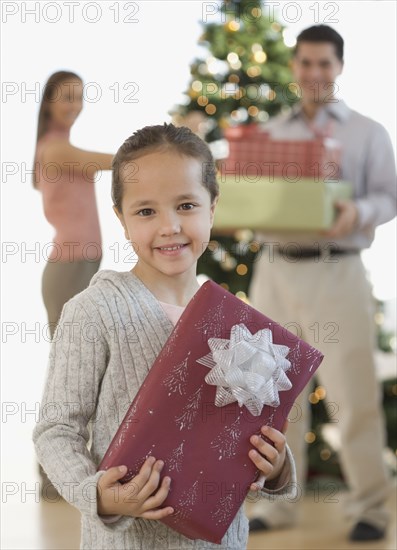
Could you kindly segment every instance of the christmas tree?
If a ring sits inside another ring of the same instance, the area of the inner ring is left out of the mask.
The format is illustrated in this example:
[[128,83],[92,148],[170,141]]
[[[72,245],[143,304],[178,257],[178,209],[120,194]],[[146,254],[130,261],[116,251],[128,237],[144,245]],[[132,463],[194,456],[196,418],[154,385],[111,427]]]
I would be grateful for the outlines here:
[[195,59],[191,66],[192,78],[187,93],[187,103],[178,107],[178,112],[183,116],[193,112],[200,112],[207,118],[205,136],[208,142],[221,138],[224,129],[234,124],[265,122],[269,117],[278,113],[282,107],[296,101],[296,87],[291,81],[289,66],[291,51],[284,43],[282,26],[270,16],[266,14],[265,5],[259,0],[226,0],[220,6],[217,23],[206,23],[199,43],[207,49],[207,55],[202,59]]
[[[240,124],[264,123],[269,118],[298,99],[289,66],[292,50],[284,44],[283,26],[275,20],[270,10],[259,0],[227,0],[219,4],[219,10],[204,27],[200,42],[207,54],[202,58],[194,60],[191,66],[192,77],[186,95],[186,104],[178,106],[173,112],[175,121],[190,126],[209,142],[221,139],[226,128]],[[213,233],[211,243],[199,262],[198,272],[205,274],[242,298],[246,297],[252,273],[252,265],[259,250],[250,230],[236,232],[232,237]]]

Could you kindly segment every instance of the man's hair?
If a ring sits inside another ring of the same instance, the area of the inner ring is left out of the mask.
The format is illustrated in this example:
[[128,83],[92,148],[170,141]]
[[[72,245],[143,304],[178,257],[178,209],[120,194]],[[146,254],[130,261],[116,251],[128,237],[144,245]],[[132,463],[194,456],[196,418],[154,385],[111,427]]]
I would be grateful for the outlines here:
[[297,37],[297,43],[295,47],[295,56],[299,48],[299,44],[303,42],[321,43],[330,43],[334,45],[336,54],[339,60],[343,62],[344,46],[344,41],[340,34],[330,27],[326,25],[316,25],[303,30]]

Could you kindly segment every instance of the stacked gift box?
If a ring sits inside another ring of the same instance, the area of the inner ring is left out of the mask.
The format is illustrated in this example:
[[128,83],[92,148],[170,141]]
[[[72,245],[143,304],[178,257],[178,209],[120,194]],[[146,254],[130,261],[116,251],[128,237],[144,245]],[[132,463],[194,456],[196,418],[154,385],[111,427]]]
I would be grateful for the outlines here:
[[335,217],[335,200],[351,198],[351,185],[339,179],[341,150],[336,140],[323,136],[312,140],[273,140],[267,133],[260,130],[257,125],[245,127],[229,128],[226,133],[229,144],[229,157],[219,162],[221,199],[218,205],[214,228],[232,228],[247,227],[255,229],[300,230],[321,230],[331,227]]
[[251,126],[231,128],[225,131],[229,146],[229,156],[219,164],[221,171],[228,174],[235,173],[254,175],[261,171],[263,176],[268,176],[270,166],[274,176],[287,178],[293,180],[293,168],[299,176],[330,181],[339,180],[340,148],[336,140],[328,137],[318,137],[312,140],[277,140],[271,139],[268,133],[260,130],[256,124]]

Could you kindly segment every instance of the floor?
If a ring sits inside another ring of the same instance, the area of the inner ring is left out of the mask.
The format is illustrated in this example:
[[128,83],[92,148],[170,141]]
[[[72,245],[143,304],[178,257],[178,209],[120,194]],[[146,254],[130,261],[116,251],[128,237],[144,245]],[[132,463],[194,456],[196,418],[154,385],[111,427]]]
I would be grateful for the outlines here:
[[352,543],[347,540],[350,526],[343,517],[343,499],[335,503],[325,501],[321,493],[306,496],[303,502],[301,523],[297,528],[269,531],[271,532],[250,535],[248,550],[349,550],[396,550],[397,546],[396,535],[396,516],[397,488],[394,482],[394,489],[388,503],[392,520],[387,536],[384,540],[374,543]]
[[[35,473],[36,480],[18,487],[3,482],[2,515],[2,539],[1,548],[5,550],[74,550],[79,548],[79,513],[63,500],[52,502],[44,501],[40,502],[38,481],[40,477]],[[307,495],[304,499],[302,510],[302,521],[299,528],[280,530],[259,534],[251,535],[247,550],[309,550],[313,549],[322,550],[393,550],[397,549],[396,532],[396,483],[388,504],[392,519],[387,538],[377,543],[349,543],[347,539],[349,525],[344,521],[342,511],[342,499],[334,503],[325,502],[322,494]],[[247,504],[247,513],[251,512]]]

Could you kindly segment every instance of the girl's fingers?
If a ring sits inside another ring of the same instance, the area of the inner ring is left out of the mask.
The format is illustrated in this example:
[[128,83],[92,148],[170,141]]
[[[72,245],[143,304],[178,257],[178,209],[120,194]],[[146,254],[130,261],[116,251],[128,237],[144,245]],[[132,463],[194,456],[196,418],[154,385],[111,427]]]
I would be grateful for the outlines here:
[[279,454],[278,450],[272,445],[268,443],[261,437],[255,435],[250,438],[250,441],[258,451],[260,453],[271,463],[276,461]]
[[100,478],[98,483],[102,490],[103,489],[113,486],[119,479],[123,478],[127,471],[127,466],[117,466],[108,469]]
[[144,503],[142,507],[143,510],[148,511],[160,507],[163,503],[167,497],[169,493],[171,483],[171,479],[167,475],[162,481],[161,485],[156,494],[148,498]]
[[253,491],[258,491],[262,489],[263,489],[266,480],[266,476],[262,473],[261,473],[258,478],[255,482],[251,484],[250,489]]
[[145,519],[155,520],[159,520],[163,518],[168,516],[174,512],[174,509],[170,507],[166,507],[158,510],[151,510],[147,511],[139,516]]
[[148,457],[143,464],[140,469],[139,473],[126,483],[120,486],[120,490],[123,495],[124,501],[136,503],[140,500],[144,500],[148,497],[142,498],[141,493],[142,490],[146,485],[151,475],[153,466],[156,462],[156,459],[153,457]]
[[140,469],[138,474],[132,478],[132,480],[128,483],[134,482],[138,487],[139,485],[140,490],[144,487],[150,478],[152,471],[153,467],[156,463],[155,457],[148,457],[143,464]]
[[273,470],[273,468],[272,464],[257,451],[256,450],[252,450],[250,451],[249,452],[249,456],[252,461],[261,473],[266,476],[266,477],[270,475]]
[[145,461],[141,467],[139,472],[136,477],[141,476],[142,481],[146,482],[149,478],[151,474],[152,468],[156,461],[155,457],[151,456],[145,460]]
[[[163,461],[158,461],[153,457],[149,457],[142,466],[138,474],[127,483],[120,486],[121,496],[125,504],[144,509],[144,505],[148,498],[157,490],[160,479],[160,473],[164,465]],[[158,504],[152,506],[153,509],[164,501],[163,500],[159,500]]]
[[159,460],[154,463],[150,475],[146,482],[142,487],[140,491],[140,497],[144,503],[158,488],[160,481],[160,473],[164,466],[164,461]]
[[275,447],[279,452],[284,448],[286,441],[285,435],[279,431],[274,428],[267,426],[262,426],[261,431],[261,433],[273,442]]

